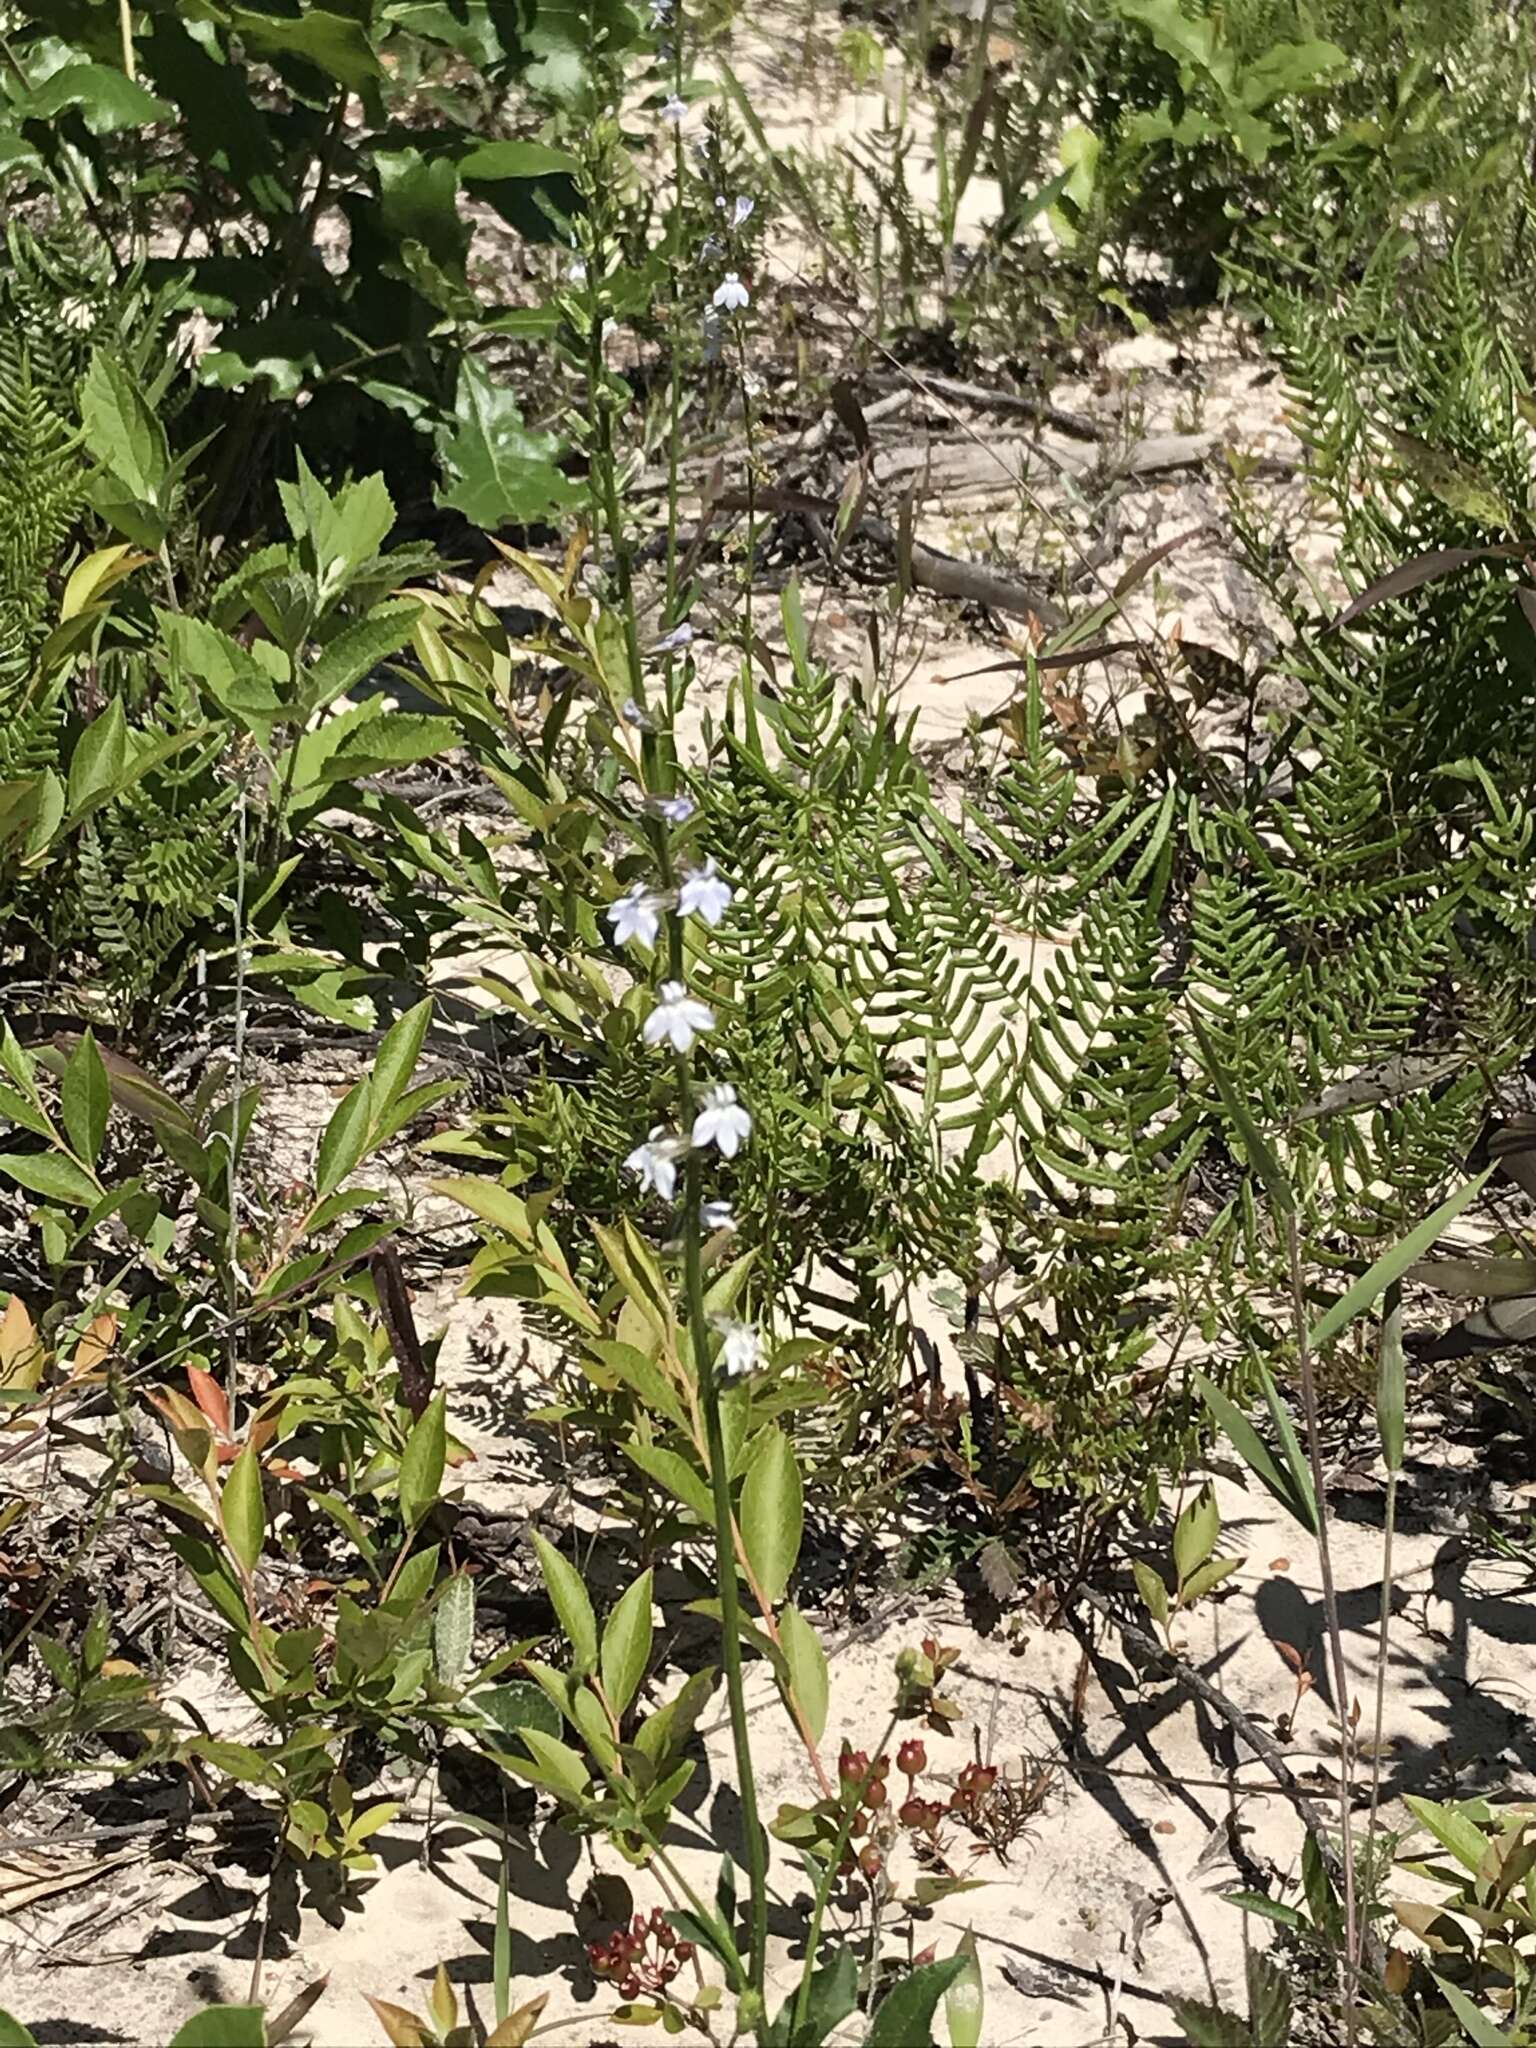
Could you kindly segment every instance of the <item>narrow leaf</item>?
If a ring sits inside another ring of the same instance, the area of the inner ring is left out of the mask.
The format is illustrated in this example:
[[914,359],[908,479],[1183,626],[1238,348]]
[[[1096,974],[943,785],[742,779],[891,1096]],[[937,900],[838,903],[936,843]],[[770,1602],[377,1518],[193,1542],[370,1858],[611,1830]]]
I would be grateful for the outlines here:
[[741,1491],[741,1533],[749,1561],[766,1598],[775,1606],[784,1594],[799,1554],[803,1525],[803,1497],[799,1472],[788,1436],[774,1425],[763,1431]]
[[575,1669],[578,1674],[593,1672],[598,1662],[598,1641],[595,1617],[585,1585],[580,1575],[565,1557],[536,1530],[530,1532],[539,1564],[558,1617],[575,1653]]

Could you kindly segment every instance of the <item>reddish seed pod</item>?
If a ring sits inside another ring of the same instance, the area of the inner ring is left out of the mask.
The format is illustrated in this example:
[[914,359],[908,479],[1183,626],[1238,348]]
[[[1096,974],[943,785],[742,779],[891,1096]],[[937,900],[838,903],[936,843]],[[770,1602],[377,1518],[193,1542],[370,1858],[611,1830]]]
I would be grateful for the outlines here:
[[998,1773],[995,1767],[985,1766],[975,1766],[972,1777],[972,1788],[977,1795],[984,1795],[990,1791],[996,1782]]
[[633,1917],[630,1927],[631,1934],[636,1937],[643,1937],[647,1930],[647,1920],[644,1914],[637,1912]]
[[924,1655],[931,1662],[936,1661],[940,1653],[938,1641],[930,1635],[922,1639],[921,1648]]
[[649,1923],[652,1932],[659,1934],[666,1925],[663,1909],[656,1907],[651,1912]]
[[856,1784],[862,1779],[869,1768],[869,1760],[865,1752],[845,1749],[839,1760],[839,1773],[845,1783]]
[[670,1924],[663,1921],[656,1934],[657,1945],[663,1950],[671,1950],[677,1945],[677,1937]]
[[969,1792],[958,1788],[950,1794],[948,1804],[951,1811],[965,1811],[970,1803]]
[[639,1978],[632,1972],[622,1980],[619,1988],[622,1997],[628,2000],[633,2000],[639,1996],[641,1989]]
[[884,1782],[879,1779],[872,1779],[864,1793],[864,1804],[871,1810],[876,1810],[886,1805],[888,1794]]
[[685,1940],[677,1942],[674,1953],[679,1964],[687,1963],[693,1959],[695,1951],[694,1944],[690,1941]]
[[898,1818],[904,1827],[924,1829],[927,1824],[928,1803],[919,1798],[909,1797],[898,1810]]
[[882,1753],[875,1760],[872,1766],[872,1773],[875,1777],[883,1779],[889,1775],[891,1761],[888,1753]]
[[927,1766],[926,1749],[921,1741],[913,1739],[902,1742],[897,1755],[898,1768],[910,1779],[921,1773]]
[[866,1845],[859,1855],[858,1864],[864,1875],[871,1880],[879,1875],[883,1867],[883,1859],[878,1849],[872,1843]]

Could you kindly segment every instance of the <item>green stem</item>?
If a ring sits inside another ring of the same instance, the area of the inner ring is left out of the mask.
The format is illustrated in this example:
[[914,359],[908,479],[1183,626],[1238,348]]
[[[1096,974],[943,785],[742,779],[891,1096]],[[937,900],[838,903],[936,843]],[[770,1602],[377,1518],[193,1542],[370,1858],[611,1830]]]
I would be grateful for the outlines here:
[[720,1411],[720,1390],[709,1351],[704,1302],[699,1225],[702,1174],[698,1154],[691,1153],[686,1163],[683,1226],[688,1323],[706,1431],[716,1529],[716,1558],[722,1634],[722,1653],[732,1725],[750,1881],[750,1985],[760,2000],[763,1992],[766,1954],[767,1888],[766,1852],[759,1822],[742,1671],[739,1601],[730,1482]]
[[805,1959],[797,1992],[791,2035],[797,2039],[807,2025],[812,1984],[824,1917],[865,1791],[874,1774],[875,1762],[887,1749],[898,1726],[899,1716],[893,1714],[873,1755],[870,1765],[856,1788],[844,1789],[846,1804],[841,1825],[828,1860],[826,1871],[817,1889],[806,1940]]

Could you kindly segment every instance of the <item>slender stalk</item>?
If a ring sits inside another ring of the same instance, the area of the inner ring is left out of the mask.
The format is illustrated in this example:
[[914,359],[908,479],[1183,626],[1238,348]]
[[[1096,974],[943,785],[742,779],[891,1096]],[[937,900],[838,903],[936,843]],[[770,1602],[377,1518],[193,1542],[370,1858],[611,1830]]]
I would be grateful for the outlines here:
[[1293,1209],[1286,1217],[1287,1252],[1306,1440],[1318,1518],[1318,1552],[1336,1712],[1341,1729],[1341,1767],[1339,1792],[1340,1856],[1345,1918],[1346,1948],[1341,1967],[1345,2036],[1351,2048],[1356,2040],[1355,1989],[1358,1975],[1357,1908],[1352,1829],[1353,1748],[1348,1723],[1348,1678],[1345,1666],[1329,1535],[1329,1524],[1321,1450],[1321,1434],[1315,1373],[1308,1338],[1298,1220]]
[[739,1602],[730,1483],[721,1417],[719,1386],[709,1354],[698,1221],[702,1192],[700,1158],[691,1152],[686,1163],[683,1233],[688,1327],[700,1389],[707,1440],[716,1530],[716,1565],[721,1614],[722,1650],[738,1775],[750,1882],[750,1985],[760,1999],[763,1991],[766,1951],[767,1887],[766,1853],[759,1820],[742,1670]]
[[792,2034],[797,2039],[807,2024],[812,1984],[823,1920],[866,1788],[874,1774],[874,1760],[886,1751],[899,1723],[899,1716],[893,1714],[872,1756],[871,1763],[856,1788],[850,1788],[846,1795],[847,1802],[838,1834],[828,1858],[826,1869],[817,1887],[806,1940],[805,1958],[796,1998]]

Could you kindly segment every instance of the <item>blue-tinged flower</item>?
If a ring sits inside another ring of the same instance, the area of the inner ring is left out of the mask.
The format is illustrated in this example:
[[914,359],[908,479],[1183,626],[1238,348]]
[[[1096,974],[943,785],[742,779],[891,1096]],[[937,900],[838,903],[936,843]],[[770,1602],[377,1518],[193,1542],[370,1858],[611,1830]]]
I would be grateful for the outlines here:
[[658,935],[660,912],[667,906],[665,898],[637,883],[622,897],[609,906],[605,915],[612,928],[616,944],[622,945],[637,937],[646,947],[654,946]]
[[750,292],[735,272],[728,272],[723,282],[714,292],[711,303],[715,309],[727,312],[744,310],[750,304]]
[[654,722],[634,697],[628,697],[622,707],[622,717],[629,724],[644,732],[655,730]]
[[665,981],[658,987],[656,1004],[643,1023],[642,1037],[649,1046],[667,1042],[679,1053],[686,1054],[691,1048],[696,1037],[713,1030],[716,1016],[708,1004],[690,996],[682,981]]
[[668,97],[661,110],[661,118],[674,124],[679,124],[686,118],[688,111],[687,103],[674,94]]
[[687,647],[695,637],[694,629],[688,621],[684,621],[657,640],[655,644],[655,652],[671,652]]
[[724,1157],[733,1159],[750,1134],[753,1125],[750,1113],[737,1101],[735,1088],[728,1084],[720,1084],[706,1089],[692,1128],[692,1145],[701,1150],[713,1143]]
[[658,1125],[652,1129],[648,1139],[631,1151],[624,1161],[624,1168],[639,1179],[644,1190],[657,1192],[666,1200],[672,1199],[676,1190],[677,1162],[687,1148],[681,1139],[667,1134],[663,1126]]
[[647,797],[647,808],[653,815],[674,826],[686,823],[694,814],[696,806],[693,800],[686,795],[658,796]]
[[691,869],[685,875],[678,890],[678,908],[683,915],[696,915],[712,928],[719,925],[732,899],[732,889],[719,875],[714,858],[708,858],[703,869]]
[[731,225],[733,229],[740,229],[755,211],[755,201],[751,196],[741,195],[736,198],[732,211]]
[[730,1201],[717,1199],[704,1202],[700,1209],[700,1219],[705,1229],[712,1231],[734,1231],[738,1227]]

